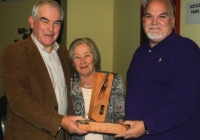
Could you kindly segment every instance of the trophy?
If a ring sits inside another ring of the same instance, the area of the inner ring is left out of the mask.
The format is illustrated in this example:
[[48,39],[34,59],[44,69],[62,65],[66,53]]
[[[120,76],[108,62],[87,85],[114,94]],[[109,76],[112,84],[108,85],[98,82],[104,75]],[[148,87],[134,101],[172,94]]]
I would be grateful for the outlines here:
[[82,130],[84,130],[92,132],[106,133],[115,134],[121,133],[125,131],[129,128],[128,125],[124,125],[119,123],[113,123],[105,122],[106,115],[109,101],[111,89],[112,87],[112,83],[114,75],[110,73],[96,72],[95,71],[94,80],[94,85],[92,91],[92,95],[90,103],[89,113],[88,114],[88,118],[91,120],[78,121],[78,127]]

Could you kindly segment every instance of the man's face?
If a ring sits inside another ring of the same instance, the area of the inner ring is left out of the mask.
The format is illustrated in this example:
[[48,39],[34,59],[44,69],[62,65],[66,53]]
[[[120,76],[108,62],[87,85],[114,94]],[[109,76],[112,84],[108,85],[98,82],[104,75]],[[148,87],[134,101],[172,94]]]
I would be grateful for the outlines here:
[[61,14],[60,10],[56,7],[54,7],[47,5],[41,5],[39,9],[37,18],[35,20],[31,17],[29,17],[29,22],[31,27],[33,31],[34,36],[35,36],[40,43],[46,48],[44,49],[50,50],[48,49],[52,48],[52,45],[56,40],[59,34],[61,26]]
[[146,34],[149,39],[151,48],[157,44],[167,37],[171,32],[174,26],[174,22],[175,20],[173,16],[171,15],[169,6],[165,4],[162,2],[154,0],[148,6],[146,10],[146,13],[143,18],[143,27]]

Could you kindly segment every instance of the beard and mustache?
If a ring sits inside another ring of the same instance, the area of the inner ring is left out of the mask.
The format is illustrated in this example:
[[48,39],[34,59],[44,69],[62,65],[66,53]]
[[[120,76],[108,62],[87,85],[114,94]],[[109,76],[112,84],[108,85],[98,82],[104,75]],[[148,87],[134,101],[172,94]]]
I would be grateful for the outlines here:
[[158,33],[157,31],[154,31],[154,29],[159,30],[163,29],[159,26],[157,25],[150,25],[149,27],[148,25],[149,32],[146,33],[147,37],[152,40],[159,39],[163,38],[162,37],[162,33]]

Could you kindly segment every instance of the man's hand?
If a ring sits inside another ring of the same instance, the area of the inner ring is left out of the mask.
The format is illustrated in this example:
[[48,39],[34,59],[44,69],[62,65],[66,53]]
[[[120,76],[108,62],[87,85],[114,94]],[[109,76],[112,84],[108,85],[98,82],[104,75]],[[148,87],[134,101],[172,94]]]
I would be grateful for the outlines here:
[[63,117],[63,118],[61,122],[61,127],[71,134],[75,133],[79,135],[83,135],[84,134],[88,132],[86,131],[84,131],[78,128],[77,123],[78,120],[84,120],[86,119],[81,116],[67,116]]
[[145,134],[145,129],[144,122],[142,121],[126,121],[123,123],[121,124],[128,124],[130,127],[131,128],[127,130],[127,131],[120,134],[115,135],[115,137],[124,137],[125,139],[134,138],[138,138]]

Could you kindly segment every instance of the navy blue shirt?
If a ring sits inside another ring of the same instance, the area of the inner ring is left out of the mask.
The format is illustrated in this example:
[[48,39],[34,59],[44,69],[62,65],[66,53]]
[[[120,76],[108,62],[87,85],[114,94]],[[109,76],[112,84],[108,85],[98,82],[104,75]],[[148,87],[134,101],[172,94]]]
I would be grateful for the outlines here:
[[152,48],[150,47],[148,42],[137,49],[134,55],[127,73],[127,91],[125,103],[125,114],[126,120],[144,120],[145,123],[150,134],[142,136],[139,140],[200,140],[200,64],[200,49],[194,42],[189,39],[176,35],[174,29],[171,34],[158,44]]

